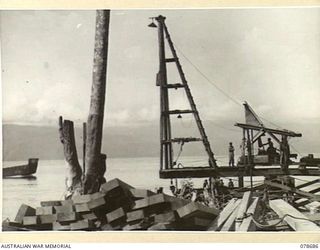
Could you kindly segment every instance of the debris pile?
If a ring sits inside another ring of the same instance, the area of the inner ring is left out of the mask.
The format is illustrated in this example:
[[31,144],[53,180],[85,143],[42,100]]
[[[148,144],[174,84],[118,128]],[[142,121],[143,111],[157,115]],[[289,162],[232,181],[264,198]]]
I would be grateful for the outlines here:
[[208,207],[199,203],[188,200],[178,198],[161,193],[157,194],[148,190],[140,189],[136,189],[118,179],[114,179],[103,184],[99,192],[91,194],[73,196],[70,200],[42,201],[40,207],[34,208],[22,203],[14,221],[3,223],[3,228],[9,228],[17,230],[37,230],[74,231],[78,230],[95,231],[100,230],[104,231],[115,230],[206,230],[212,221],[218,216],[219,212],[217,209]]

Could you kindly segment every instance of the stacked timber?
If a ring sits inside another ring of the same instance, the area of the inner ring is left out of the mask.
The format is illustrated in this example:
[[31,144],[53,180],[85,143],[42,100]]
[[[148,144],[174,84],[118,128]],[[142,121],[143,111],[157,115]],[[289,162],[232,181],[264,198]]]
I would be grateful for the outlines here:
[[134,188],[128,184],[118,179],[114,179],[101,185],[100,191],[92,194],[81,195],[77,195],[68,200],[64,200],[42,201],[39,207],[34,208],[22,203],[14,222],[8,222],[5,226],[21,230],[42,230],[71,231],[82,230],[89,231],[130,230],[206,230],[219,213],[217,209],[208,207],[199,203],[170,196],[162,193],[157,194],[148,190]]

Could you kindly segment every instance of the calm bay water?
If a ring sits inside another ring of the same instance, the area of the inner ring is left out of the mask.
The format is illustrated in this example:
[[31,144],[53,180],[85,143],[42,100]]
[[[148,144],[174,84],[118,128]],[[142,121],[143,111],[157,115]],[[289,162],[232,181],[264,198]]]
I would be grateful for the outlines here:
[[[24,203],[34,207],[40,206],[40,201],[49,200],[58,200],[63,198],[65,187],[65,164],[63,160],[41,160],[40,158],[37,172],[34,179],[17,178],[7,179],[3,179],[3,194],[2,219],[10,218],[10,220],[13,220],[21,204]],[[110,180],[114,178],[118,178],[137,188],[144,188],[153,190],[157,187],[164,187],[164,192],[170,194],[169,188],[171,180],[159,178],[159,158],[111,158],[107,160],[107,171],[105,175],[106,179]],[[189,166],[198,166],[205,165],[205,159],[198,157],[186,157],[182,159]],[[26,161],[22,162],[3,162],[4,166],[10,166],[26,164]],[[226,165],[227,157],[217,157],[219,165]],[[194,179],[193,181],[196,186],[202,186],[203,179]],[[261,182],[263,178],[254,178],[255,183]],[[315,179],[310,177],[298,177],[301,179]],[[250,185],[248,177],[245,181],[245,185]],[[237,184],[236,178],[233,178],[236,186]],[[223,183],[227,184],[226,178]],[[298,179],[297,184],[300,184]]]

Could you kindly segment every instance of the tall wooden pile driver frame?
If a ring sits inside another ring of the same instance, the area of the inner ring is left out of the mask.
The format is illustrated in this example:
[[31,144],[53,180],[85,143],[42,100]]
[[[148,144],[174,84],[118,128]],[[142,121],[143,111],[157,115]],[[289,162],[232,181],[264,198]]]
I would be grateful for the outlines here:
[[[160,109],[161,113],[160,120],[160,143],[161,147],[160,156],[160,170],[174,169],[175,163],[173,160],[173,154],[172,143],[177,143],[202,142],[209,158],[209,166],[215,168],[217,167],[213,152],[212,152],[210,144],[201,120],[188,84],[178,57],[165,22],[165,17],[161,16],[155,18],[158,24],[159,58],[159,71],[157,75],[157,84],[160,88]],[[170,116],[176,114],[180,115],[189,113],[194,116],[201,138],[188,137],[180,138],[172,138]],[[170,110],[169,105],[169,97],[168,93],[169,89],[184,89],[191,108],[188,110]],[[180,77],[181,83],[174,83],[168,84],[167,77],[167,63],[175,63]],[[165,36],[173,57],[171,58],[166,58],[165,43]],[[154,24],[153,27],[157,27]]]

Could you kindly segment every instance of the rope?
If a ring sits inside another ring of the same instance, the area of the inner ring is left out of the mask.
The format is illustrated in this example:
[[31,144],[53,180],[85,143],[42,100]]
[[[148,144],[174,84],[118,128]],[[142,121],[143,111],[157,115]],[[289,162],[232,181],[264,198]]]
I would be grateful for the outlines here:
[[175,166],[183,150],[183,148],[184,142],[181,142],[180,149],[175,161],[173,163]]
[[298,217],[288,214],[286,214],[279,219],[279,221],[273,224],[269,225],[262,224],[255,219],[252,213],[248,213],[250,214],[246,214],[242,219],[247,218],[251,216],[252,218],[252,220],[256,226],[262,229],[267,228],[274,227],[278,225],[282,222],[283,222],[286,217],[290,217],[294,219],[307,221],[315,223],[315,222],[307,218],[302,218]]

